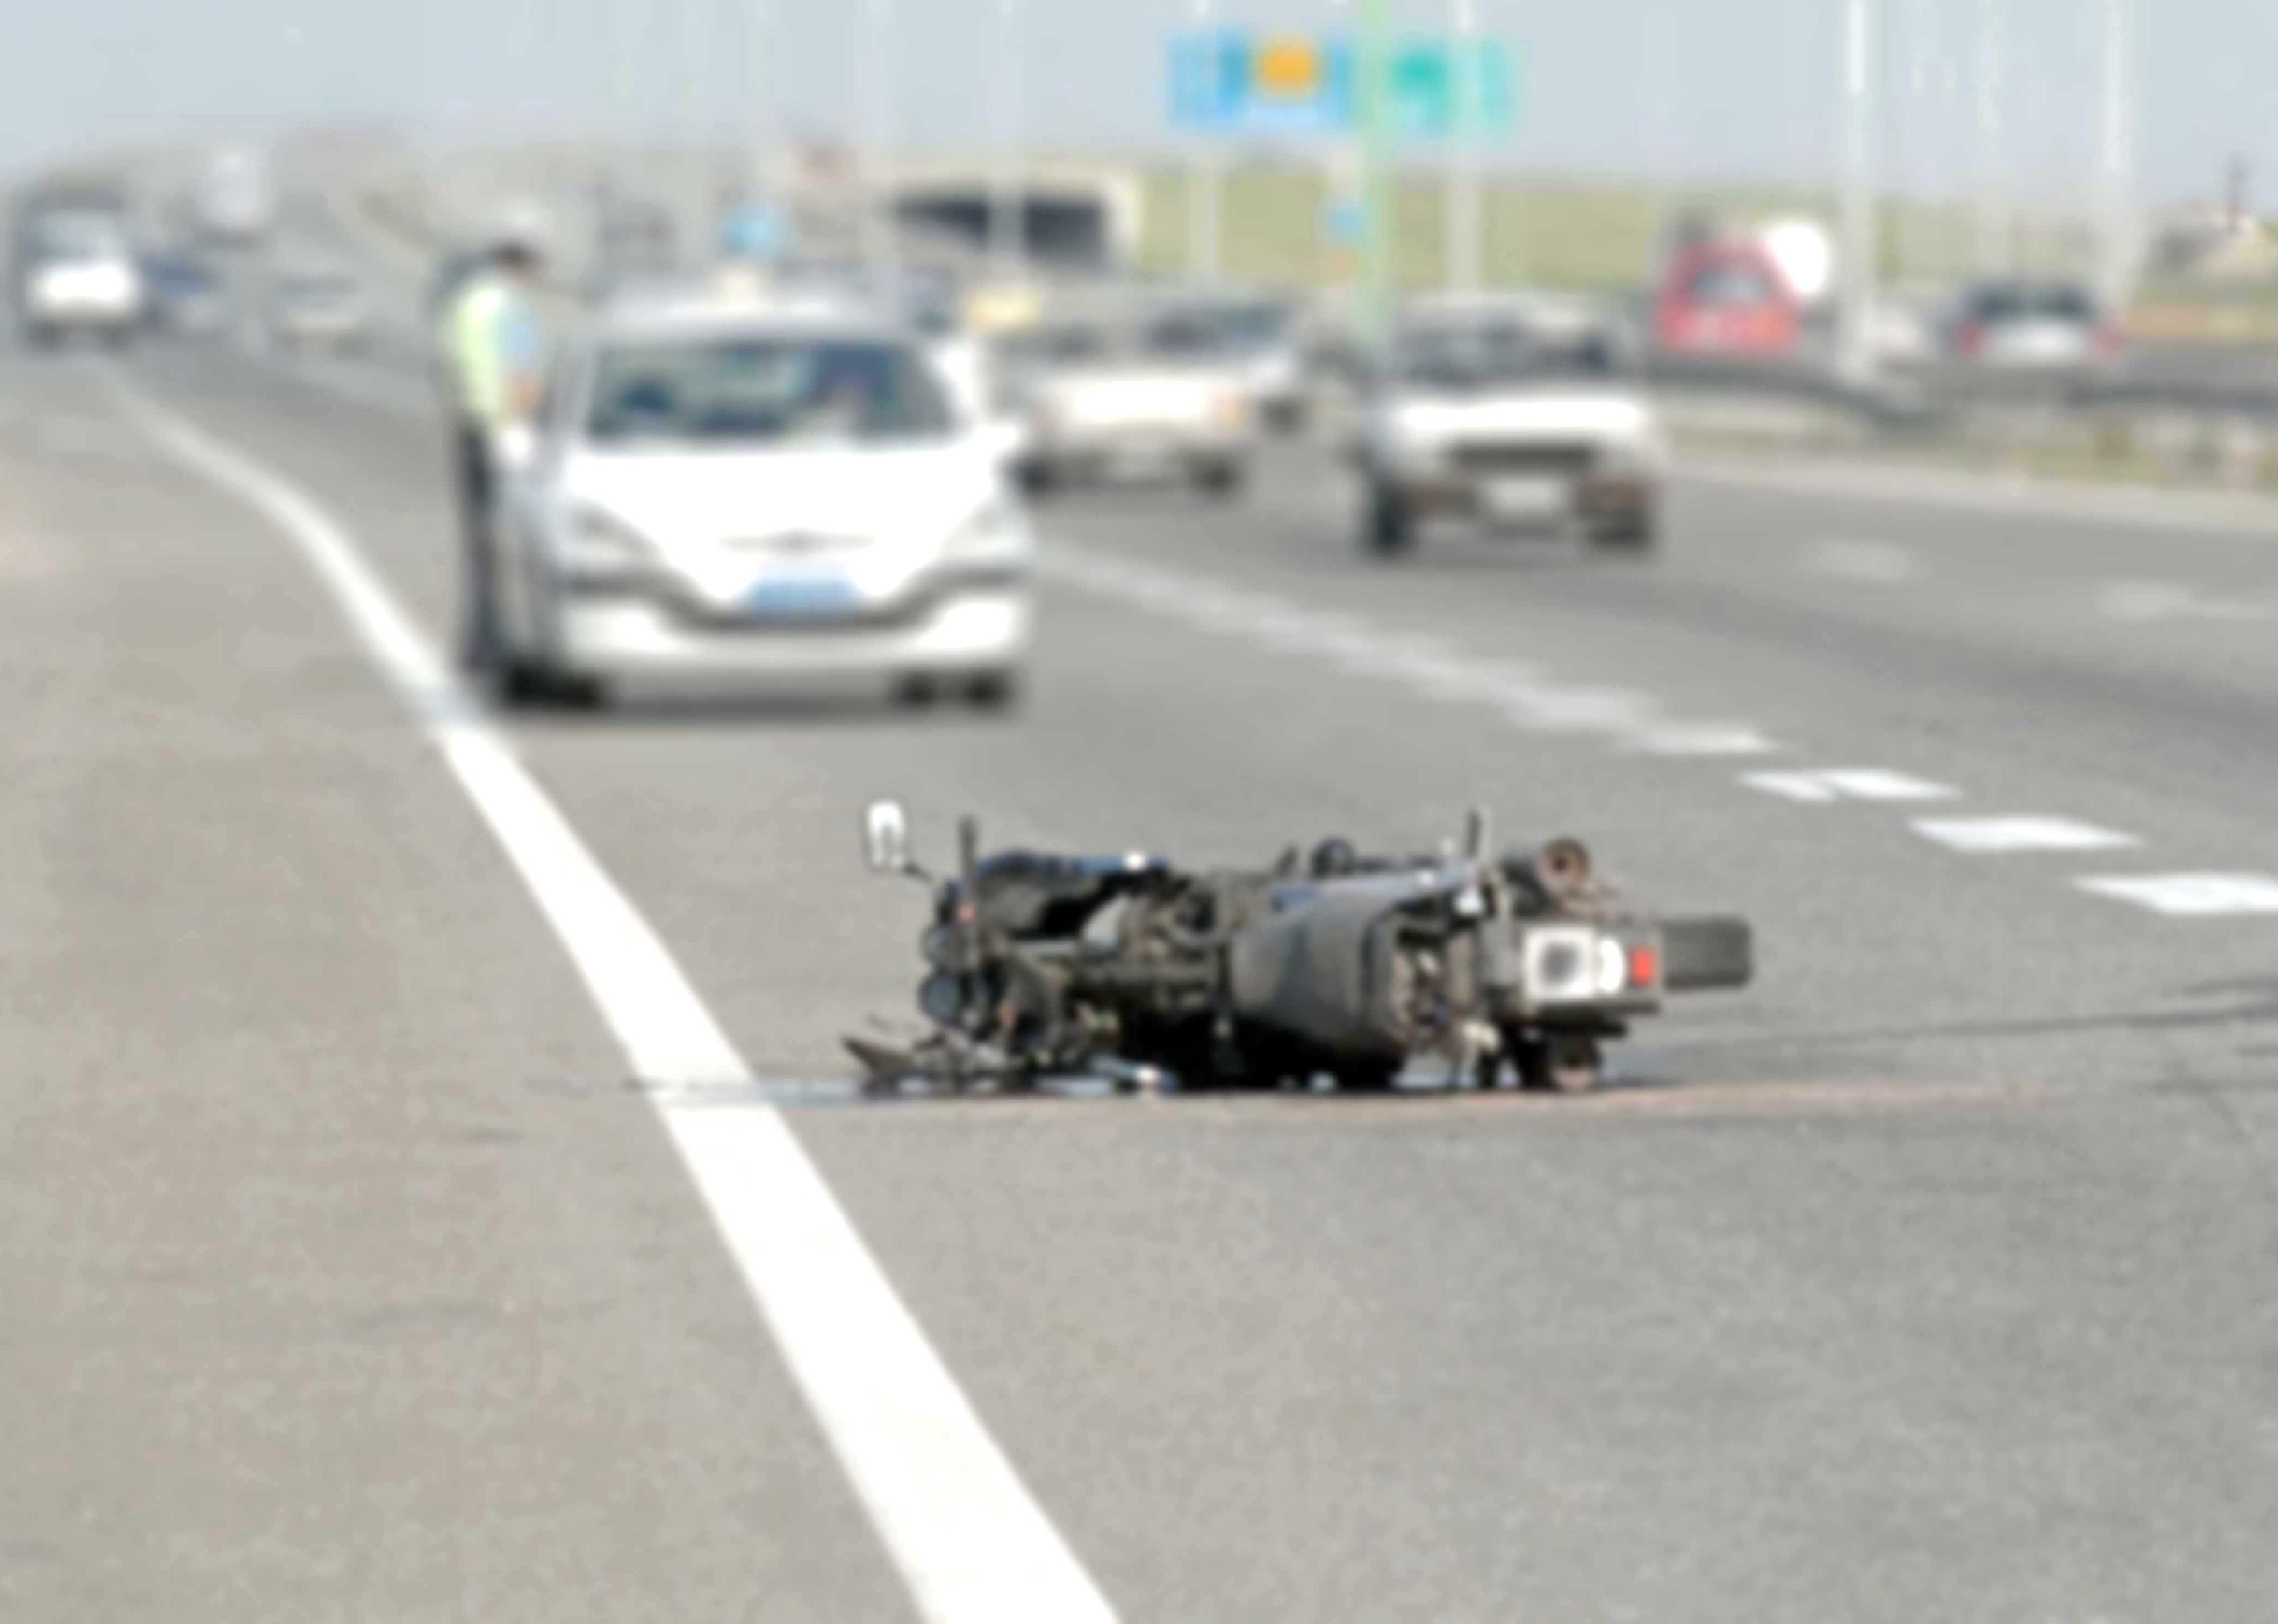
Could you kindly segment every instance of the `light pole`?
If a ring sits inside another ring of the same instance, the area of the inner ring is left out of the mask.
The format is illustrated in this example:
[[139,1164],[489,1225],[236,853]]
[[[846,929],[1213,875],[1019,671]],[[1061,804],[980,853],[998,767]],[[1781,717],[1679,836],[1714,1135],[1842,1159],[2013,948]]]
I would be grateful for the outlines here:
[[[1190,277],[1200,285],[1216,280],[1220,270],[1221,188],[1220,155],[1213,133],[1206,129],[1197,131],[1189,182],[1189,237]],[[1215,0],[1192,0],[1192,19],[1198,34],[1206,36],[1216,17]]]
[[1452,131],[1447,198],[1447,282],[1452,291],[1474,292],[1481,282],[1480,239],[1483,140],[1486,115],[1478,0],[1452,0]]
[[2102,119],[2101,142],[2103,209],[2101,292],[2114,308],[2126,298],[2134,270],[2133,172],[2134,120],[2132,75],[2133,20],[2129,0],[2101,0]]
[[1864,380],[1874,372],[1874,352],[1871,331],[1876,295],[1877,240],[1871,134],[1874,101],[1871,70],[1873,10],[1869,0],[1846,0],[1844,53],[1845,119],[1842,224],[1843,307],[1841,312],[1841,364],[1846,376]]
[[1979,23],[1976,97],[1977,164],[1979,188],[1976,226],[1976,268],[1981,275],[2007,271],[2009,255],[2001,192],[2003,181],[2003,103],[2005,85],[2005,21],[2001,0],[1978,0]]
[[770,53],[768,0],[746,0],[746,86],[751,204],[757,210],[781,209],[784,201],[778,196],[774,161],[778,142],[770,98]]
[[863,263],[874,279],[891,284],[898,271],[891,150],[894,142],[893,0],[863,0],[865,27],[857,36],[855,103],[859,122],[858,192],[859,227]]
[[989,229],[990,254],[998,275],[1007,280],[1018,280],[1024,272],[1027,254],[1022,154],[1021,145],[1025,121],[1023,67],[1020,34],[1020,0],[998,0],[994,98],[997,123]]
[[1391,338],[1395,292],[1395,234],[1396,228],[1392,157],[1394,110],[1391,96],[1391,0],[1360,0],[1354,69],[1362,131],[1361,188],[1365,218],[1362,270],[1363,338],[1371,352],[1380,355]]

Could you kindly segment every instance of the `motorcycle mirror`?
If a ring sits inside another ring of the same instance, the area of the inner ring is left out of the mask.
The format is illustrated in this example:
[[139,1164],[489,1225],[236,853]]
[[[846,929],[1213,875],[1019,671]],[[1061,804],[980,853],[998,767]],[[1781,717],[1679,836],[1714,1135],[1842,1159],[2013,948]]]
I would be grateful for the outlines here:
[[906,816],[899,803],[889,801],[870,804],[865,815],[865,852],[871,870],[883,874],[906,874],[912,869]]

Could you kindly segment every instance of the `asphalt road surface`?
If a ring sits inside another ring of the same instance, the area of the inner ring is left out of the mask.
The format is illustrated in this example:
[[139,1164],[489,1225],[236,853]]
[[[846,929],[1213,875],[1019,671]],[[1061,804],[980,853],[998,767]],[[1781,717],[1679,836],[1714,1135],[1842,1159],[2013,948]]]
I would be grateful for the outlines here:
[[[0,1617],[29,1620],[2251,1620],[2278,1595],[2278,1107],[2277,527],[2181,508],[2105,517],[2074,505],[1719,477],[1681,479],[1658,561],[1441,535],[1397,569],[1360,558],[1347,492],[1322,457],[1285,448],[1234,506],[1164,491],[1072,495],[1043,511],[1049,555],[1032,697],[1013,718],[894,710],[868,695],[646,696],[593,716],[485,722],[430,690],[391,613],[440,640],[453,609],[444,445],[413,384],[378,372],[155,349],[123,359],[0,357]],[[846,1099],[838,1035],[907,1009],[923,897],[860,870],[858,810],[897,794],[936,854],[967,810],[995,838],[1242,862],[1325,835],[1426,846],[1484,803],[1504,834],[1580,832],[1640,900],[1755,920],[1761,984],[1655,1023],[1589,1101],[1459,1095],[860,1106]],[[704,1036],[725,1075],[654,1076],[648,1021]]]

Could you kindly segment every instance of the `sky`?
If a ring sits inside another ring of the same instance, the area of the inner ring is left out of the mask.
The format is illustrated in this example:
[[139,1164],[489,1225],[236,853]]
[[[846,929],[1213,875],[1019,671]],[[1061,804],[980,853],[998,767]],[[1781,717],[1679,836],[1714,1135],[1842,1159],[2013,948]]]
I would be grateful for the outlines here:
[[[770,122],[806,134],[852,129],[865,63],[887,76],[890,128],[912,147],[980,149],[1000,127],[998,0],[0,0],[11,14],[0,61],[0,171],[96,147],[144,144],[321,119],[402,122],[451,141],[616,128],[654,137],[730,139]],[[1532,169],[1686,180],[1820,181],[1832,175],[1838,144],[1842,0],[1477,0],[1485,27],[1512,44],[1524,64],[1523,113],[1494,161]],[[2098,170],[2099,0],[1875,0],[1880,167],[1892,183],[1945,195],[2088,195]],[[2261,87],[2278,52],[2278,0],[2125,0],[2134,13],[2135,149],[2144,192],[2156,198],[2213,195],[2234,154],[2278,197],[2278,121]],[[1034,144],[1057,149],[1159,149],[1177,143],[1165,117],[1166,39],[1192,19],[1198,0],[1013,0],[1025,66],[1022,126]],[[1205,0],[1224,21],[1273,32],[1337,27],[1339,0]],[[1403,28],[1444,27],[1452,0],[1392,0]],[[890,49],[866,56],[882,19]]]

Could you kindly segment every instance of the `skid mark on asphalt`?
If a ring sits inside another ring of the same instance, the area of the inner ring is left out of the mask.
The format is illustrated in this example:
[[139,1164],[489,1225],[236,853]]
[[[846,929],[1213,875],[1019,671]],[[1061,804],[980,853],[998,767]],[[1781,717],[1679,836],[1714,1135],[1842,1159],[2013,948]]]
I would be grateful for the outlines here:
[[1912,826],[1920,835],[1951,850],[1968,855],[2007,854],[2042,852],[2079,852],[2131,848],[2143,844],[2138,837],[2060,816],[2010,816],[1915,820]]
[[[878,1265],[779,1111],[759,1102],[684,1108],[661,1093],[649,1101],[801,1391],[924,1618],[936,1624],[1107,1624],[1114,1612],[1028,1490]],[[368,563],[352,535],[302,491],[110,374],[123,408],[179,465],[257,511],[294,543],[518,872],[640,1079],[735,1092],[758,1082],[664,945]]]

